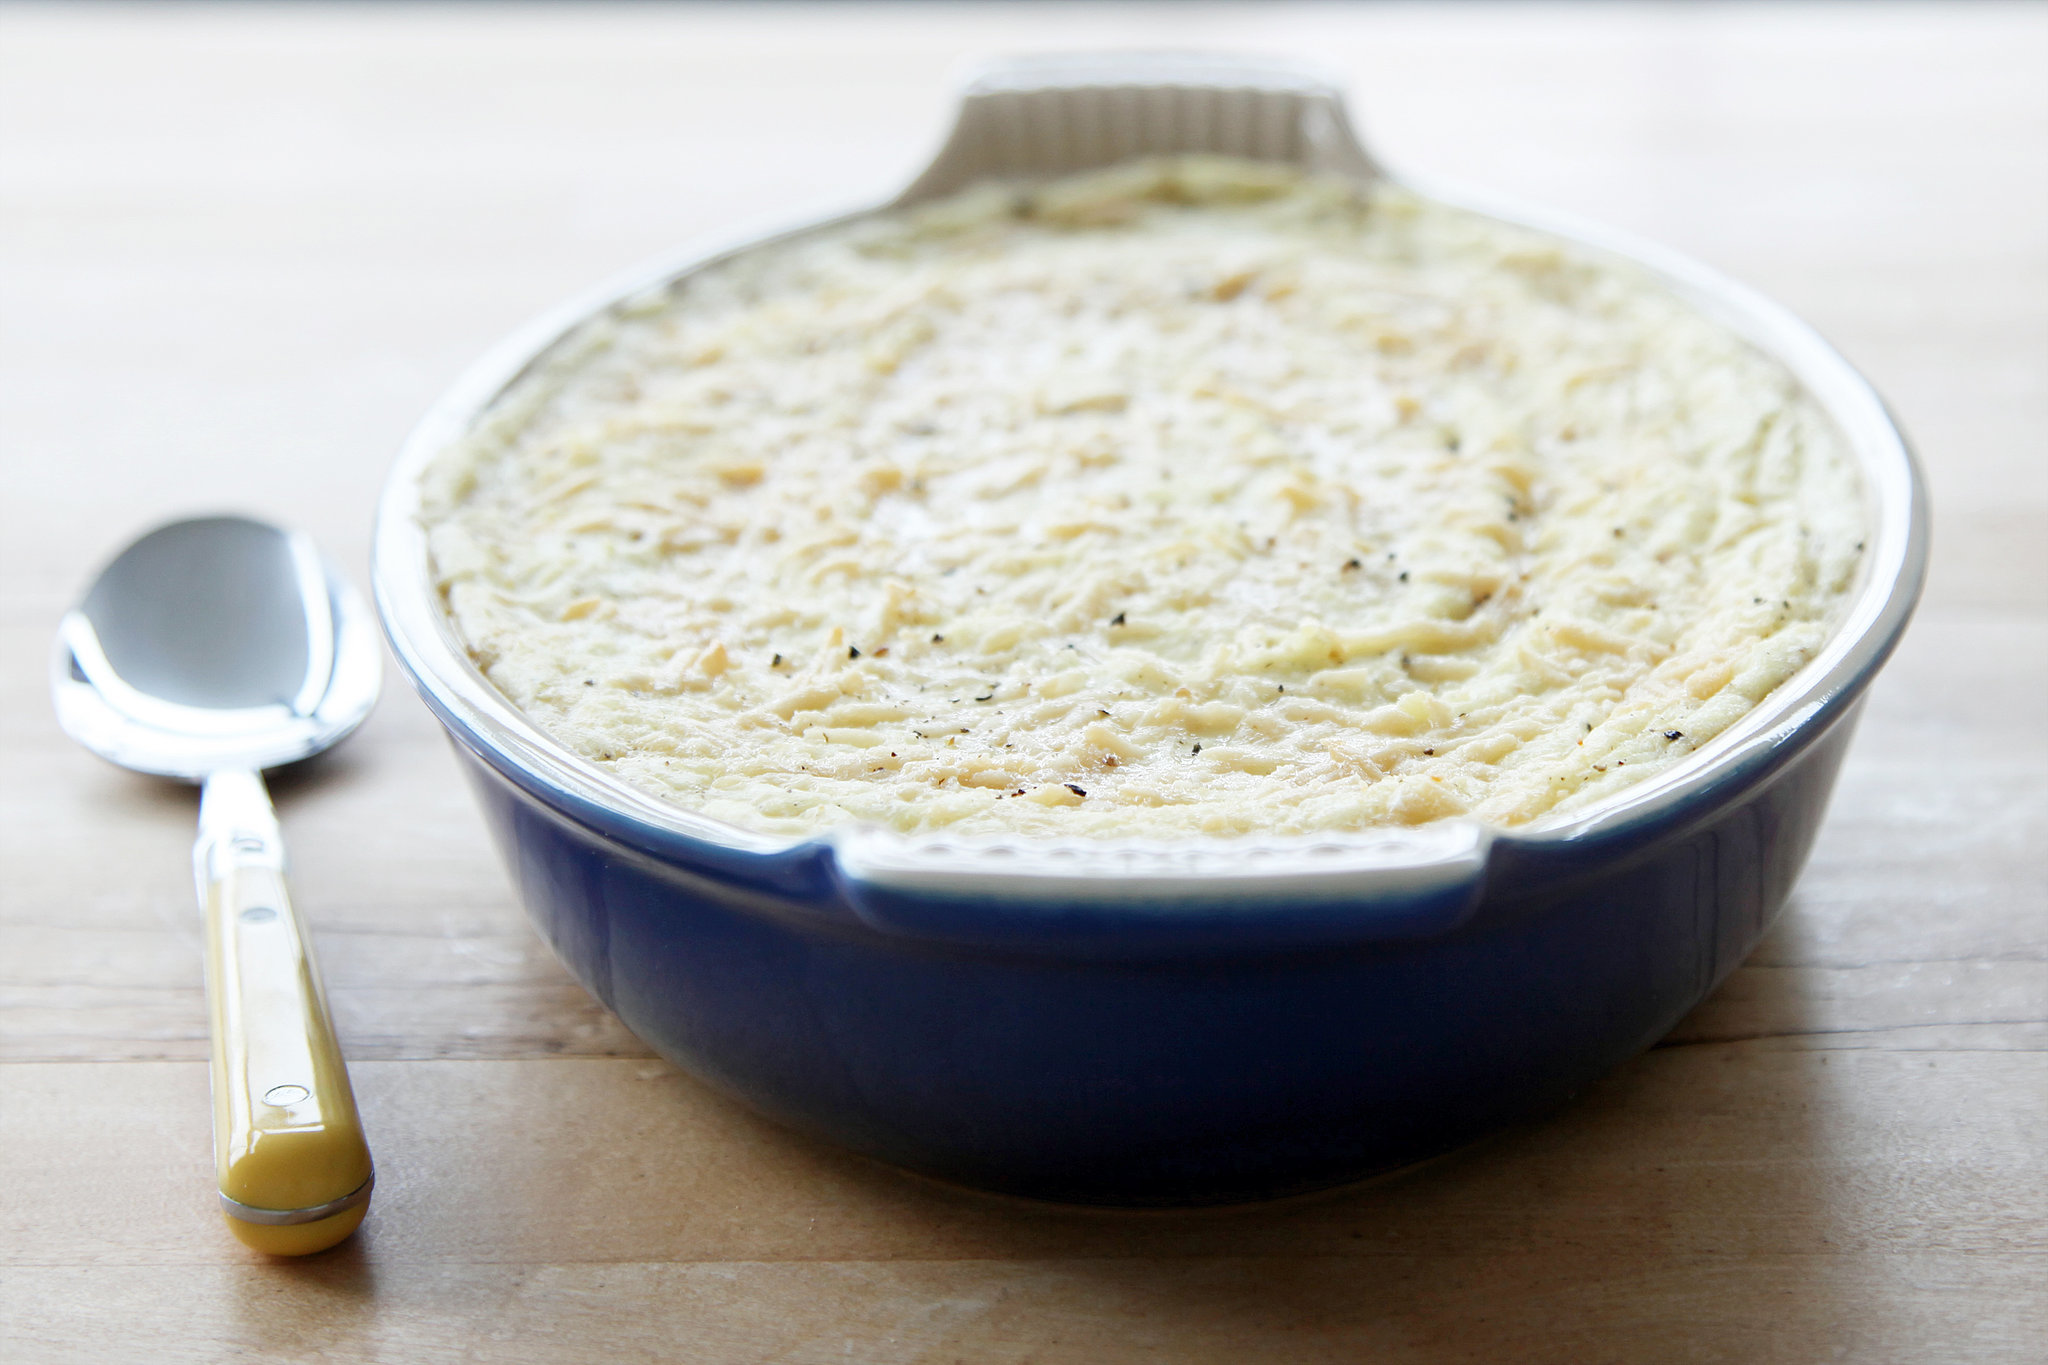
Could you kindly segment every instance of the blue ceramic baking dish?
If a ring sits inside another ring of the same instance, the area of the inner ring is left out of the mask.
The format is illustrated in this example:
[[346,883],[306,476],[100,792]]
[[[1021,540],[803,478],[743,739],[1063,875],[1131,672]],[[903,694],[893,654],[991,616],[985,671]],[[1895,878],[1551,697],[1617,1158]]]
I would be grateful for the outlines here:
[[[1441,1152],[1552,1105],[1665,1033],[1745,957],[1781,908],[1815,837],[1864,692],[1904,630],[1925,573],[1927,505],[1913,458],[1874,392],[1831,348],[1784,310],[1686,259],[1558,217],[1423,185],[1421,189],[1633,259],[1787,365],[1838,426],[1863,471],[1870,531],[1863,578],[1829,647],[1740,724],[1675,768],[1595,810],[1506,832],[1463,820],[1331,838],[1132,843],[915,838],[856,828],[802,841],[756,834],[668,805],[623,784],[547,737],[482,679],[445,617],[417,513],[420,472],[532,362],[579,325],[768,235],[667,259],[541,320],[484,359],[420,425],[393,472],[379,513],[373,581],[396,658],[453,739],[526,909],[563,961],[625,1024],[676,1064],[786,1124],[889,1162],[969,1184],[1056,1200],[1119,1204],[1211,1203],[1271,1197],[1356,1179]],[[967,86],[957,126],[932,166],[895,204],[943,194],[984,176],[1049,176],[1153,152],[1212,150],[1364,177],[1383,175],[1353,139],[1336,90],[1300,69],[1216,58],[1135,55],[1019,61],[990,68]]]

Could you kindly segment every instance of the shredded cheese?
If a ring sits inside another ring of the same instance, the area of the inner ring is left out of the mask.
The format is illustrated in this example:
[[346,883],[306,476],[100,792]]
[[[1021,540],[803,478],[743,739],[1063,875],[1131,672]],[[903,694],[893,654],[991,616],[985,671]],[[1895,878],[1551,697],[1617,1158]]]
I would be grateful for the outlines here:
[[581,331],[514,387],[428,474],[426,512],[436,573],[458,630],[488,678],[557,739],[647,791],[751,829],[798,834],[856,821],[899,829],[1158,837],[1332,831],[1470,815],[1505,826],[1587,806],[1661,771],[1738,720],[1821,648],[1857,569],[1865,523],[1859,483],[1836,435],[1786,372],[1629,265],[1383,185],[1372,189],[1241,161],[1142,162],[1037,188],[995,187],[751,251]]

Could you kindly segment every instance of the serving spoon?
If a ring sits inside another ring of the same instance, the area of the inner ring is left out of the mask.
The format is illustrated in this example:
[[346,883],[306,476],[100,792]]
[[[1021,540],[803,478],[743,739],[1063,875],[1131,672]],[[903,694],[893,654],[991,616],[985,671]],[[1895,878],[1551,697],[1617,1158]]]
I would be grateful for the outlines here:
[[142,537],[113,560],[59,627],[50,678],[59,722],[70,736],[117,765],[202,785],[194,868],[207,926],[207,977],[212,1029],[211,1074],[219,1198],[229,1226],[245,1244],[272,1254],[303,1255],[335,1245],[355,1230],[366,1212],[373,1182],[370,1156],[305,929],[288,896],[282,842],[261,772],[321,752],[355,730],[374,705],[381,683],[381,656],[361,598],[304,536],[244,517],[213,517],[169,523]]

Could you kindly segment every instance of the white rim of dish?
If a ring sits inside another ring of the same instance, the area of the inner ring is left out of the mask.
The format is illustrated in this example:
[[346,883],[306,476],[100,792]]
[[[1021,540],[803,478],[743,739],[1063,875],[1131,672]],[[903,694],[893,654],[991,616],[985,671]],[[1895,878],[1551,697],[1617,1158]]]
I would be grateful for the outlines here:
[[705,816],[632,787],[552,738],[491,685],[472,663],[436,591],[419,502],[421,476],[432,459],[469,432],[501,395],[539,360],[590,322],[731,256],[890,210],[897,198],[693,241],[574,297],[513,332],[474,363],[411,432],[389,474],[378,509],[372,558],[374,595],[394,652],[420,691],[482,741],[545,786],[646,827],[736,852],[772,855],[826,843],[848,876],[927,890],[987,890],[999,882],[1056,883],[1113,899],[1194,893],[1205,899],[1242,895],[1247,885],[1283,880],[1294,890],[1329,881],[1354,890],[1361,873],[1383,891],[1419,890],[1478,874],[1496,838],[1541,845],[1588,839],[1669,814],[1788,739],[1845,693],[1859,688],[1894,647],[1917,601],[1926,561],[1927,517],[1922,479],[1906,441],[1871,385],[1808,324],[1774,301],[1675,250],[1554,210],[1427,177],[1385,173],[1385,179],[1435,199],[1544,232],[1646,268],[1692,306],[1786,366],[1837,427],[1862,472],[1870,526],[1858,588],[1825,648],[1736,724],[1664,772],[1583,810],[1505,828],[1458,816],[1421,826],[1299,836],[1199,836],[1170,840],[916,834],[857,824],[797,835],[766,834]]

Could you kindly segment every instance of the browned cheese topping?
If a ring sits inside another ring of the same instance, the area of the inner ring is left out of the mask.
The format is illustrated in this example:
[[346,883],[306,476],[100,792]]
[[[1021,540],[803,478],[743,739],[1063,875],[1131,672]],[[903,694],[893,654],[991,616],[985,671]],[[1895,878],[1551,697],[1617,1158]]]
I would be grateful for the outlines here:
[[1468,814],[1506,826],[1583,808],[1663,770],[1728,727],[1818,652],[1855,575],[1865,522],[1859,482],[1834,432],[1782,369],[1631,266],[1390,187],[1371,189],[1248,163],[1198,159],[1138,164],[1027,190],[996,187],[744,253],[571,338],[429,471],[427,507],[435,569],[458,630],[489,680],[564,744],[643,789],[738,826],[797,834],[859,821],[900,829],[1154,837],[1338,831]]

